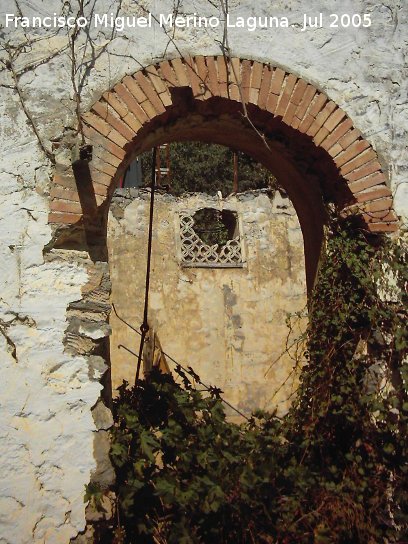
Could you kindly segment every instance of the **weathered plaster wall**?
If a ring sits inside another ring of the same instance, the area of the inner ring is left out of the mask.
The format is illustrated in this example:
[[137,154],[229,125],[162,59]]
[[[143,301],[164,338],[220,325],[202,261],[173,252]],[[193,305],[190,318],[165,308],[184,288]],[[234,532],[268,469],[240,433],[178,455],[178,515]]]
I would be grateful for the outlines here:
[[[222,388],[227,400],[248,415],[256,408],[269,409],[278,408],[280,413],[287,409],[295,380],[292,358],[284,354],[287,338],[289,346],[300,329],[290,334],[285,322],[286,314],[305,310],[306,292],[302,235],[295,211],[289,200],[276,193],[272,202],[265,190],[230,197],[223,200],[201,194],[175,198],[169,195],[159,196],[155,202],[154,231],[149,312],[149,323],[158,335],[163,350],[185,366],[192,366],[204,382]],[[134,190],[118,190],[113,199],[108,222],[108,242],[112,287],[111,298],[120,317],[139,330],[143,314],[147,229],[149,206],[148,192],[138,192]],[[243,268],[189,268],[181,266],[179,252],[179,212],[186,210],[193,212],[206,207],[236,211],[241,223],[245,255]],[[137,360],[119,345],[138,353],[140,337],[111,313],[111,363],[113,388],[121,385],[123,378],[133,384]]]
[[[2,387],[1,403],[0,543],[66,542],[85,526],[83,491],[95,466],[93,450],[93,432],[96,428],[90,410],[97,400],[101,386],[89,376],[97,378],[103,369],[103,361],[85,357],[86,350],[64,350],[63,338],[68,325],[66,310],[69,305],[83,298],[91,263],[85,251],[53,250],[43,255],[43,250],[53,236],[47,221],[49,208],[48,191],[54,168],[41,149],[22,106],[11,71],[2,65],[0,75],[0,140],[2,155],[0,167],[0,236],[1,282],[0,295]],[[230,2],[232,10],[243,15],[287,15],[294,27],[250,33],[244,29],[231,30],[229,39],[233,55],[265,61],[280,65],[314,83],[342,107],[378,152],[389,176],[397,211],[407,213],[407,184],[408,156],[406,149],[408,125],[407,90],[407,37],[408,11],[404,1],[349,0],[341,4],[341,12],[372,13],[373,25],[370,29],[316,29],[301,33],[299,25],[304,14],[323,11],[325,15],[340,9],[338,1],[294,0],[290,2],[261,0],[255,5],[248,1]],[[65,31],[53,32],[2,28],[0,41],[17,45],[29,37],[47,37],[21,50],[13,59],[21,98],[47,150],[53,151],[51,140],[60,139],[66,128],[76,126],[75,108],[68,37]],[[162,29],[129,30],[112,38],[111,30],[92,34],[95,48],[85,47],[84,34],[77,38],[76,51],[86,64],[85,85],[81,85],[82,105],[84,112],[106,90],[128,73],[162,58],[168,40]],[[177,49],[171,43],[165,55],[219,53],[220,30],[179,29],[176,33]],[[19,2],[25,15],[46,15],[60,11],[54,0]],[[208,14],[214,10],[208,1],[183,2],[182,11]],[[100,13],[115,11],[119,3],[96,0],[94,10]],[[172,1],[143,3],[155,12],[171,10]],[[121,11],[129,14],[143,11],[131,0],[124,0]],[[15,9],[7,0],[0,0],[0,15]],[[102,339],[105,333],[89,330],[81,336],[93,342],[89,335]],[[96,294],[95,309],[105,312],[100,296]],[[8,60],[7,52],[1,50],[1,60]],[[69,157],[60,157],[56,161],[69,162]]]
[[2,125],[4,134],[13,122],[18,137],[7,139],[6,162],[3,158],[0,188],[0,257],[1,263],[0,286],[0,340],[1,358],[0,409],[1,478],[0,489],[0,541],[14,543],[49,542],[66,542],[84,527],[83,487],[95,465],[93,453],[93,431],[95,427],[89,407],[97,401],[101,388],[97,374],[93,380],[88,363],[83,357],[74,357],[64,352],[63,337],[67,326],[66,311],[69,303],[81,297],[81,288],[87,281],[86,258],[83,263],[65,259],[64,253],[54,251],[45,260],[42,251],[51,234],[47,221],[46,200],[42,194],[48,181],[47,169],[20,115],[14,122],[7,117]]
[[[272,15],[288,17],[290,28],[264,29],[254,33],[242,28],[229,29],[229,45],[234,56],[261,60],[282,66],[314,83],[342,107],[382,157],[396,195],[397,209],[402,211],[407,199],[406,179],[407,159],[404,142],[407,130],[406,85],[406,60],[407,40],[405,31],[408,20],[408,11],[404,2],[397,0],[389,2],[374,2],[370,0],[348,0],[339,7],[338,1],[330,0],[323,3],[316,0],[286,2],[279,0],[272,5],[267,1],[257,3],[256,11],[251,3],[240,1],[230,3],[231,16]],[[112,41],[112,29],[90,29],[96,51],[82,43],[84,36],[78,36],[78,46],[84,57],[89,74],[81,93],[83,110],[87,110],[102,93],[125,75],[162,58],[164,52],[169,57],[192,54],[219,54],[222,29],[177,28],[173,45],[163,29],[154,24],[153,28],[129,29],[122,33],[118,32]],[[41,133],[49,137],[60,137],[61,122],[71,127],[73,107],[69,54],[66,50],[69,41],[63,31],[51,39],[36,43],[24,54],[19,56],[17,67],[22,68],[30,62],[39,65],[35,70],[25,73],[21,80],[21,86],[26,92],[27,103],[35,118],[40,120]],[[370,28],[329,28],[329,13],[370,13],[373,23]],[[143,3],[143,8],[131,0],[124,0],[120,14],[128,15],[142,15],[150,8],[154,14],[171,12],[173,4],[171,0]],[[202,0],[198,2],[183,2],[179,10],[180,14],[223,15],[209,2]],[[55,13],[55,2],[46,0],[42,2],[21,2],[25,15]],[[323,12],[325,23],[323,28],[302,30],[303,14],[316,15]],[[113,5],[105,0],[97,0],[92,11],[96,13],[116,13]],[[60,123],[56,126],[55,119],[47,113],[53,107],[59,112]],[[23,38],[23,29],[12,30],[13,42]],[[42,62],[51,54],[61,51],[51,62]],[[0,4],[2,13],[11,12],[3,0]]]

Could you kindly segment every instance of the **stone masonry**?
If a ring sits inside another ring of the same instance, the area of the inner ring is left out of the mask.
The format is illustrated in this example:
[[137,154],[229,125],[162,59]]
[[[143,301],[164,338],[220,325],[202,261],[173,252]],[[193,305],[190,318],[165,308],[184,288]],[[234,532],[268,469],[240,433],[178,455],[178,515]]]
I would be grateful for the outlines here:
[[[5,27],[5,13],[46,16],[69,8],[69,3],[46,0],[20,0],[19,6],[0,0],[0,117],[1,162],[0,167],[0,345],[2,367],[0,437],[0,544],[67,543],[86,529],[84,486],[93,480],[108,488],[113,476],[107,458],[110,385],[108,340],[109,335],[110,283],[106,234],[109,203],[119,178],[135,155],[165,141],[197,139],[230,145],[248,153],[268,167],[285,188],[296,209],[304,239],[307,282],[312,288],[324,227],[326,202],[344,213],[357,209],[365,227],[375,232],[395,232],[408,211],[407,173],[408,169],[407,138],[408,124],[406,63],[408,11],[403,1],[350,0],[342,3],[340,11],[372,15],[370,28],[310,28],[302,32],[303,15],[322,12],[325,20],[340,7],[338,2],[298,1],[230,1],[231,16],[274,15],[288,18],[289,28],[258,29],[232,28],[227,31],[231,61],[222,57],[223,28],[175,28],[174,37],[156,24],[144,29],[89,28],[89,32],[60,29]],[[91,9],[100,14],[144,15],[146,8],[155,14],[172,12],[172,1],[96,0]],[[185,0],[179,13],[223,16],[215,2]]]
[[[305,321],[293,319],[294,331],[290,333],[285,321],[288,313],[305,312],[306,292],[302,235],[295,211],[288,198],[282,198],[278,192],[272,198],[263,190],[244,193],[224,199],[199,193],[177,198],[167,195],[158,195],[155,200],[154,231],[149,306],[149,323],[157,334],[163,350],[186,367],[191,365],[204,383],[221,387],[227,400],[248,416],[256,409],[277,409],[281,414],[287,410],[297,377],[294,361],[285,351],[302,329]],[[142,227],[148,223],[149,195],[146,191],[119,189],[114,195],[108,222],[108,242],[112,287],[111,299],[119,316],[139,331],[143,313],[147,230]],[[180,212],[188,209],[191,213],[204,208],[231,210],[237,213],[244,252],[242,268],[182,267],[180,260]],[[124,347],[138,354],[140,337],[112,312],[110,322],[113,332],[110,340],[112,388],[119,387],[124,379],[133,384],[137,360]],[[170,371],[174,369],[174,364],[169,360]],[[234,411],[229,416],[238,416]],[[295,355],[292,345],[291,356]]]

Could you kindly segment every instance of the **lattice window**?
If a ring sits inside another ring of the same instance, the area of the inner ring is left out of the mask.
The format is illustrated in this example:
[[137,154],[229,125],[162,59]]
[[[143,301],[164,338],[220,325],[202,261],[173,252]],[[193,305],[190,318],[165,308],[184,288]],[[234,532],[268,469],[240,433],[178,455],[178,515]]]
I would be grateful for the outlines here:
[[243,266],[242,251],[237,214],[229,210],[220,211],[213,208],[204,208],[194,213],[185,211],[180,214],[181,258],[182,265],[186,267],[215,267],[222,268]]

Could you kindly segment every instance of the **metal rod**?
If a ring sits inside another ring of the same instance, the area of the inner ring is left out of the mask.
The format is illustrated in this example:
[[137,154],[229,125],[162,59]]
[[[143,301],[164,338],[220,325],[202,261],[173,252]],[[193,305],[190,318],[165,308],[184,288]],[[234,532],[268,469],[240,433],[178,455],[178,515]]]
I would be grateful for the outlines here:
[[233,175],[234,173],[233,180],[233,191],[234,193],[238,193],[239,186],[238,181],[238,154],[234,150],[233,155]]
[[146,268],[145,289],[144,309],[143,322],[140,328],[141,332],[141,336],[135,381],[135,386],[139,380],[142,357],[143,348],[146,335],[149,330],[148,319],[148,305],[150,281],[151,258],[152,244],[153,219],[154,209],[155,182],[156,180],[156,158],[157,148],[154,146],[152,157],[151,185],[150,200],[149,225],[148,239],[147,260]]

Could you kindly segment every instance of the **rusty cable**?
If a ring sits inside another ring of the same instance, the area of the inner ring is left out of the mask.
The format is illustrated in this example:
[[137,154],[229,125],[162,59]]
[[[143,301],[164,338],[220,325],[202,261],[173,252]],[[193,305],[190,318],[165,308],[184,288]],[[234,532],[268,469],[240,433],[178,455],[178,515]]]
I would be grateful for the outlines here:
[[146,335],[149,330],[148,319],[148,305],[150,281],[151,255],[152,247],[153,220],[154,208],[155,183],[156,179],[156,160],[157,148],[154,146],[152,156],[151,184],[150,187],[150,201],[149,222],[148,241],[145,286],[144,308],[143,321],[140,327],[141,337],[138,357],[135,381],[135,386],[139,380],[143,349]]

